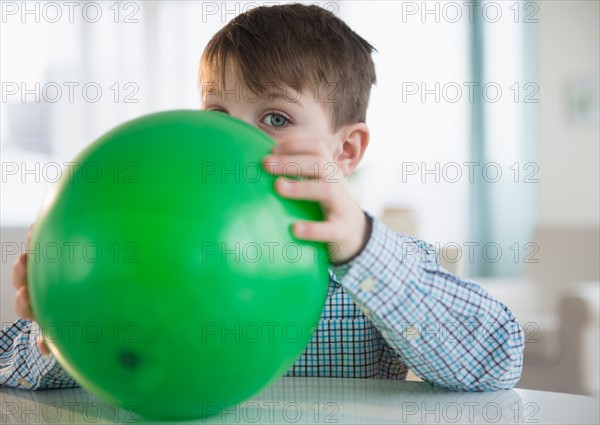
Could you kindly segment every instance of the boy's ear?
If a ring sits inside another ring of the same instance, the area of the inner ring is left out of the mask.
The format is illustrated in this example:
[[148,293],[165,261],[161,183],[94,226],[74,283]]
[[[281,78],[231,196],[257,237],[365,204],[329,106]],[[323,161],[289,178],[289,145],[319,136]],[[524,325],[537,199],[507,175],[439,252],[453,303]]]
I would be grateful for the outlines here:
[[365,152],[369,142],[370,133],[368,127],[365,123],[356,123],[345,126],[340,132],[341,145],[340,143],[335,153],[335,160],[340,167],[344,175],[347,176],[358,166]]

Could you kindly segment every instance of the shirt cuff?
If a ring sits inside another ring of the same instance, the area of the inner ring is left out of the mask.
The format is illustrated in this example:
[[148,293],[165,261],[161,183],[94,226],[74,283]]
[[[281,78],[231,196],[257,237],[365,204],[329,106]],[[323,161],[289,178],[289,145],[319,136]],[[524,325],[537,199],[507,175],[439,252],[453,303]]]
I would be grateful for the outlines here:
[[355,255],[341,263],[337,263],[331,262],[331,268],[340,281],[343,277],[348,271],[356,262],[369,244],[372,235],[373,229],[373,222],[374,218],[366,212],[364,210],[363,212],[367,221],[367,233],[368,235],[365,242],[359,251]]
[[[423,275],[424,271],[438,272],[439,268],[435,247],[425,242],[405,234],[399,233],[390,229],[379,220],[365,213],[371,224],[371,232],[368,241],[359,254],[349,261],[340,265],[332,264],[332,270],[338,278],[342,286],[351,293],[357,295],[361,301],[370,301],[380,305],[389,294],[390,289],[394,293],[401,292],[405,282],[429,280],[431,276]],[[428,292],[430,288],[426,285],[419,289],[423,292]]]

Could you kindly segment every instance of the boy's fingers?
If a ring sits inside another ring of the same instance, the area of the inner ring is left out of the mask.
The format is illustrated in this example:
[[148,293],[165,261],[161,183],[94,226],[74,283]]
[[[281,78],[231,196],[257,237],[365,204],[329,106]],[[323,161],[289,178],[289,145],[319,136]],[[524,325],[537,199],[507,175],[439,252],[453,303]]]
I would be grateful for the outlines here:
[[348,236],[347,226],[345,226],[339,221],[326,221],[322,222],[308,221],[300,221],[293,224],[293,233],[295,237],[302,240],[328,243],[328,255],[330,260],[336,262],[343,262],[350,258],[358,252],[360,245],[351,247],[345,242],[341,241]]
[[18,290],[15,297],[14,306],[16,312],[18,316],[24,319],[30,320],[34,320],[33,311],[32,313],[29,297],[28,291],[26,286],[21,286]]
[[12,282],[13,286],[17,289],[22,286],[26,284],[26,271],[27,253],[22,253],[13,264],[12,277]]
[[42,336],[38,341],[37,346],[40,352],[45,355],[49,354],[50,352],[49,348],[46,343]]
[[321,179],[331,183],[339,182],[343,175],[338,164],[333,160],[313,155],[269,155],[263,159],[263,166],[266,171],[272,174],[294,176],[298,176],[316,179]]
[[28,249],[30,245],[31,236],[34,224],[31,224],[31,225],[28,231],[26,239],[26,248]]
[[273,148],[271,152],[275,154],[308,154],[319,155],[328,151],[327,146],[323,143],[314,143],[314,140],[310,140],[295,138],[294,139],[286,141],[283,143],[279,143]]
[[293,224],[293,234],[300,239],[321,242],[330,242],[338,240],[341,232],[333,222],[327,221],[322,222],[308,221],[299,221]]
[[340,207],[341,199],[339,199],[339,192],[334,185],[328,184],[322,181],[307,180],[293,181],[285,177],[279,177],[275,182],[275,189],[280,195],[290,199],[297,199],[318,201],[327,209],[335,209]]

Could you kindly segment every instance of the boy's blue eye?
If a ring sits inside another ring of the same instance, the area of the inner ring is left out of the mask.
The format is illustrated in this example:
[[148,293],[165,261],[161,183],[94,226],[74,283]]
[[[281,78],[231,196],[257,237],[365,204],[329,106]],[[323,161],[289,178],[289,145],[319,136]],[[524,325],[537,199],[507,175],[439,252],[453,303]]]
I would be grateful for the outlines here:
[[268,113],[263,119],[263,123],[270,126],[274,127],[279,128],[283,127],[289,123],[288,119],[284,116],[280,114],[276,113]]

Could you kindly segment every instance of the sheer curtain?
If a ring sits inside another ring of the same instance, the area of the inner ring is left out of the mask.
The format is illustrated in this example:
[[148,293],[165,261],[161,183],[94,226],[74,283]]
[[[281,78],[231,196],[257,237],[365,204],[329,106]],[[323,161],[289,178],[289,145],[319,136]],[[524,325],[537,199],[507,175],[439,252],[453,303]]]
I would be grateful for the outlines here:
[[373,91],[367,121],[371,130],[371,141],[359,173],[361,202],[366,209],[378,214],[391,207],[408,209],[414,213],[417,236],[440,248],[452,246],[463,247],[468,240],[469,202],[469,180],[465,173],[464,163],[469,161],[469,121],[470,103],[465,82],[469,82],[469,22],[465,17],[455,20],[445,2],[407,2],[363,1],[365,2],[341,2],[341,17],[379,51],[374,55],[378,82]]
[[471,265],[470,274],[484,276],[519,276],[529,262],[538,262],[539,248],[532,238],[536,215],[539,169],[535,153],[535,113],[539,98],[539,89],[534,72],[535,53],[534,48],[534,36],[539,7],[535,2],[527,1],[501,3],[486,1],[481,3],[483,14],[476,14],[472,30],[472,59],[473,79],[487,89],[472,108],[473,128],[471,140],[472,161],[482,165],[482,172],[474,183],[471,192],[471,221],[470,232],[474,240],[479,241],[481,249],[477,250],[477,256]]
[[361,174],[361,199],[366,207],[376,212],[390,206],[397,206],[414,211],[417,223],[417,236],[435,245],[437,249],[454,248],[458,251],[451,260],[463,261],[469,276],[513,276],[520,273],[526,261],[535,260],[536,248],[531,239],[535,215],[538,169],[534,154],[534,115],[538,89],[533,72],[533,36],[538,7],[534,2],[457,2],[447,1],[425,2],[342,2],[341,16],[380,51],[375,55],[379,82],[374,91],[368,117],[373,137]]
[[141,115],[161,110],[200,107],[196,78],[199,59],[203,48],[210,38],[223,24],[222,15],[208,15],[202,2],[123,2],[80,2],[70,8],[59,2],[50,2],[57,6],[50,8],[44,2],[16,3],[17,12],[3,10],[1,46],[2,107],[1,115],[2,129],[1,141],[2,161],[1,220],[3,227],[27,226],[35,219],[44,195],[62,172],[68,172],[69,163],[87,145],[118,124]]

